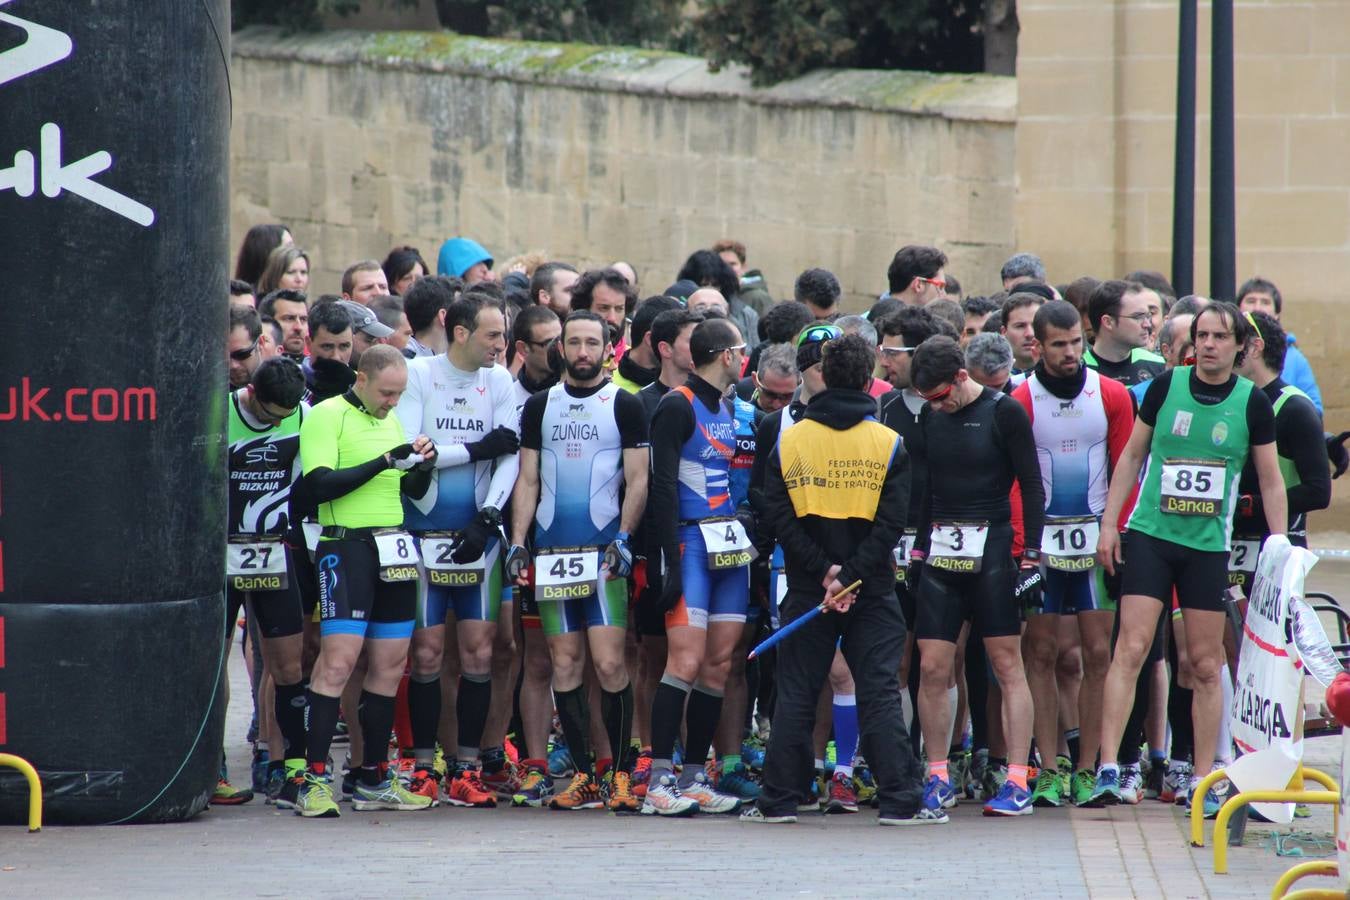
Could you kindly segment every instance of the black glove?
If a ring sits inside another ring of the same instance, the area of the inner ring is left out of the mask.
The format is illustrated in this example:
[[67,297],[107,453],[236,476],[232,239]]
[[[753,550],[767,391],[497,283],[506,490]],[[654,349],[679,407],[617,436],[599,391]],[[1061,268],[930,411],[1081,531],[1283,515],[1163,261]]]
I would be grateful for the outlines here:
[[386,452],[392,461],[392,467],[401,471],[407,471],[424,461],[422,456],[416,453],[410,443],[404,443]]
[[1334,468],[1333,478],[1338,478],[1345,473],[1350,466],[1350,455],[1343,443],[1350,437],[1350,431],[1344,431],[1337,435],[1326,435],[1326,443],[1328,458]]
[[505,575],[508,582],[514,584],[527,572],[530,564],[529,554],[525,547],[518,545],[512,545],[509,549],[504,562]]
[[1024,561],[1018,572],[1014,594],[1015,600],[1020,608],[1026,610],[1043,608],[1042,592],[1043,578],[1038,563]]
[[497,426],[478,441],[464,445],[469,454],[471,461],[477,461],[494,459],[500,456],[516,453],[519,449],[520,444],[518,435],[512,430],[505,426]]
[[916,556],[911,552],[905,576],[905,584],[910,593],[910,596],[917,596],[918,586],[924,567],[925,557],[921,556]]
[[419,470],[430,471],[434,469],[438,455],[438,448],[432,442],[428,451],[423,453],[423,462],[418,466]]
[[632,573],[633,556],[629,543],[629,535],[625,532],[619,532],[604,550],[603,561],[608,570],[611,577],[622,578],[628,577]]
[[454,563],[462,565],[481,559],[489,542],[498,532],[496,525],[481,510],[471,523],[459,533],[459,539],[450,556]]
[[659,597],[659,608],[663,611],[670,611],[678,605],[683,593],[681,572],[677,561],[674,567],[664,572],[662,576],[662,585]]
[[736,510],[735,517],[740,523],[750,541],[753,547],[755,543],[757,531],[755,514],[748,506],[741,506]]

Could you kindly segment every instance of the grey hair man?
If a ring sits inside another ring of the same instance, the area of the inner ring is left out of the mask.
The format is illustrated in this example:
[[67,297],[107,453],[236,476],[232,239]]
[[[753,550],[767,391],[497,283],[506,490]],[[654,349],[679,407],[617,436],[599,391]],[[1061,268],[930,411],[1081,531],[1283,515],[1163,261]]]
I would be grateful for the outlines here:
[[1013,362],[1013,350],[1007,339],[1002,334],[988,333],[980,333],[971,338],[965,349],[966,368],[973,380],[990,389],[1008,391],[1012,385],[1010,375]]

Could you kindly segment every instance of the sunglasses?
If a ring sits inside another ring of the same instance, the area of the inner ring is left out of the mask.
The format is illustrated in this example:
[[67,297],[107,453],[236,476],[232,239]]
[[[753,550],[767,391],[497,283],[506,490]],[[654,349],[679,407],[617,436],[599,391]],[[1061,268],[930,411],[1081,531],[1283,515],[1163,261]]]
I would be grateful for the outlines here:
[[744,343],[739,344],[727,347],[717,352],[740,352],[745,350],[747,345]]
[[840,338],[843,334],[842,330],[832,324],[820,324],[810,326],[803,330],[796,339],[795,346],[799,348],[806,344],[813,343],[820,343]]
[[931,403],[937,403],[947,398],[953,391],[955,384],[954,382],[948,385],[945,389],[928,394],[920,393],[921,398],[925,401]]
[[883,347],[879,347],[880,354],[884,356],[893,357],[903,353],[913,353],[919,348],[915,347]]
[[229,356],[231,360],[242,362],[246,361],[253,356],[257,349],[259,339],[255,338],[252,344],[246,348],[229,352]]
[[791,391],[786,393],[772,391],[760,386],[757,390],[758,395],[770,401],[786,405],[792,401],[794,395]]
[[930,284],[942,290],[945,290],[947,284],[946,280],[942,279],[928,278],[920,276],[917,276],[920,281]]

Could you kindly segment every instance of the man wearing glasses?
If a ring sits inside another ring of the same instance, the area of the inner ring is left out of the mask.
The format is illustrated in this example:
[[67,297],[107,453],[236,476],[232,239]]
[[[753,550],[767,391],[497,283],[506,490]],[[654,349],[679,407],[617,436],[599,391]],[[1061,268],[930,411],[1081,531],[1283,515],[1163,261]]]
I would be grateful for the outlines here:
[[[714,790],[700,765],[707,757],[720,717],[732,653],[744,628],[749,592],[750,540],[736,516],[730,490],[731,467],[736,448],[734,412],[726,394],[739,375],[746,342],[733,322],[716,317],[699,323],[690,334],[690,356],[695,370],[683,384],[662,397],[652,421],[651,545],[659,555],[648,564],[659,564],[663,580],[661,604],[664,608],[668,647],[666,667],[652,701],[652,778],[641,809],[644,814],[679,815],[732,812],[739,806],[739,799]],[[688,763],[678,781],[673,773],[672,751],[683,720],[686,726],[685,757]]]
[[[263,716],[261,726],[275,759],[268,768],[278,772],[284,764],[287,778],[277,802],[280,808],[293,808],[305,759],[305,694],[301,671],[303,608],[292,551],[283,540],[288,530],[288,504],[292,485],[300,475],[299,432],[307,407],[300,401],[306,389],[303,374],[292,361],[273,358],[255,366],[248,384],[230,395],[228,431],[228,545],[226,574],[227,640],[241,608],[247,603],[248,615],[257,622],[265,675],[272,679],[275,715]],[[221,797],[228,787],[222,777],[215,802],[240,802]],[[257,314],[245,307],[254,320],[254,345],[256,358]]]
[[1153,343],[1153,330],[1150,303],[1160,304],[1161,300],[1155,292],[1136,282],[1109,280],[1101,283],[1090,296],[1088,305],[1089,321],[1096,335],[1091,348],[1083,353],[1083,363],[1103,375],[1119,382],[1128,387],[1154,378],[1166,369],[1164,358],[1148,349]]
[[[921,660],[919,711],[926,747],[941,748],[951,737],[952,719],[948,698],[957,641],[965,619],[982,638],[989,663],[1002,689],[1002,712],[1009,763],[1007,782],[984,805],[985,816],[1020,816],[1033,812],[1027,781],[1033,707],[1021,656],[1021,607],[1036,603],[1040,584],[1040,552],[1044,515],[1044,491],[1030,420],[1023,407],[1007,395],[982,386],[970,378],[960,346],[952,338],[940,336],[927,339],[916,351],[910,368],[914,388],[926,402],[909,448],[916,465],[927,466],[928,486],[917,524],[916,548],[911,551],[912,570],[923,567],[918,589],[916,634]],[[926,804],[931,808],[957,804],[947,761],[938,753],[929,756]],[[1015,479],[1021,489],[1025,547],[1017,569],[1013,568],[1010,490]]]
[[270,336],[265,334],[259,317],[254,308],[234,303],[230,308],[230,327],[227,344],[229,382],[232,389],[238,389],[247,385],[263,360],[273,356]]
[[944,253],[935,247],[916,245],[908,245],[897,251],[887,271],[890,296],[908,306],[922,306],[931,300],[945,297],[946,281],[944,271],[947,259]]

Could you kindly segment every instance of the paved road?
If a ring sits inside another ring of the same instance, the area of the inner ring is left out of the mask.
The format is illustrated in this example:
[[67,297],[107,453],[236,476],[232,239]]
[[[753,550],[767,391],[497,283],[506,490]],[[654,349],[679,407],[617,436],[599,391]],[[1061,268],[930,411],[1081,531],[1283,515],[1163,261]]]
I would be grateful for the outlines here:
[[[1277,876],[1297,860],[1277,857],[1268,844],[1273,826],[1249,826],[1246,846],[1230,851],[1230,875],[1213,875],[1209,850],[1188,848],[1181,812],[1155,802],[1117,809],[1040,811],[1025,820],[985,820],[974,805],[958,808],[949,826],[914,829],[876,828],[874,811],[843,817],[811,816],[794,827],[745,826],[733,820],[660,821],[595,812],[438,809],[416,814],[362,814],[346,810],[340,819],[306,821],[255,802],[239,808],[214,808],[192,821],[174,825],[47,829],[33,836],[16,827],[0,828],[0,897],[217,896],[293,897],[388,894],[403,897],[488,894],[510,896],[583,892],[591,896],[642,895],[656,897],[715,895],[887,896],[918,894],[976,897],[1267,897]],[[1350,561],[1324,561],[1313,573],[1309,586],[1350,599]],[[246,709],[234,704],[226,721],[231,770],[246,774]],[[1307,761],[1336,774],[1339,768],[1338,738],[1309,740]],[[1330,807],[1315,807],[1313,819],[1297,821],[1297,831],[1327,834],[1331,828]],[[231,670],[234,697],[248,695],[237,656]]]

